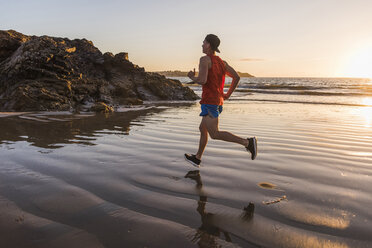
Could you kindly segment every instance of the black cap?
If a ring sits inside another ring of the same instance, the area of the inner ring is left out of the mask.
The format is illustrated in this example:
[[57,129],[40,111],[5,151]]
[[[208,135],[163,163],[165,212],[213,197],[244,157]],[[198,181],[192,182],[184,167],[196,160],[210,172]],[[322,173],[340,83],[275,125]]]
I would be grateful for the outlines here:
[[212,34],[208,34],[205,38],[205,39],[210,45],[212,49],[213,50],[217,52],[220,52],[218,48],[218,47],[220,44],[220,40],[216,35]]

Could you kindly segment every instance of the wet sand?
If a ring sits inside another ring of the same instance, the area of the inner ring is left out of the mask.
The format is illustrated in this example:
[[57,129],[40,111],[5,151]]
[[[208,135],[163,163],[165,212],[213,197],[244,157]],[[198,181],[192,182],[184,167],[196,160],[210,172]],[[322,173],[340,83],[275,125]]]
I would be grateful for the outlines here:
[[240,145],[209,139],[200,170],[184,161],[183,154],[196,152],[198,144],[199,104],[156,107],[107,115],[73,115],[66,113],[23,113],[19,115],[0,114],[0,247],[351,247],[372,247],[372,215],[370,211],[372,188],[372,111],[370,107],[241,101],[226,102],[220,121],[220,128],[244,137],[258,136],[259,153],[256,160],[251,161],[248,153]]

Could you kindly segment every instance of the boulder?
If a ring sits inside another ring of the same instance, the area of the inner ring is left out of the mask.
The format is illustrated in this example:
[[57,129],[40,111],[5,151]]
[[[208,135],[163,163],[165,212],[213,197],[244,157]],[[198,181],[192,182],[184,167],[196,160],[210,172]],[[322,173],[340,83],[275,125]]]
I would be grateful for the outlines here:
[[141,104],[145,101],[162,100],[195,100],[199,97],[189,88],[184,86],[177,80],[172,80],[155,73],[147,73],[144,69],[130,62],[127,53],[119,53],[115,55],[111,53],[102,54],[91,42],[85,39],[71,39],[46,36],[28,36],[12,30],[0,31],[0,111],[38,111],[61,110],[78,111],[86,106],[100,106],[104,105],[110,108],[121,105]]

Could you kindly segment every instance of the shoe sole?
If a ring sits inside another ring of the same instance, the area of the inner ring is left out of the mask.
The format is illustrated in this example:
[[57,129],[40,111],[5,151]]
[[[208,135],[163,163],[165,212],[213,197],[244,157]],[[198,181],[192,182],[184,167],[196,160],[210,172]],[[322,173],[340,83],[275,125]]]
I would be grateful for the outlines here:
[[195,167],[200,168],[200,165],[199,165],[188,159],[187,158],[185,154],[184,156],[185,160],[191,164]]
[[256,158],[257,154],[257,141],[256,137],[253,137],[253,142],[254,140],[253,144],[254,154],[252,154],[252,160],[254,160]]

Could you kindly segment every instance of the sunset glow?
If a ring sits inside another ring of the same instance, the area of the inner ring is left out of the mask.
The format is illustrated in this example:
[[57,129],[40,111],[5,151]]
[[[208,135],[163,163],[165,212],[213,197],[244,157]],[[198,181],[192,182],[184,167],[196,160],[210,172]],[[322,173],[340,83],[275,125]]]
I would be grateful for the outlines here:
[[361,118],[364,123],[363,127],[370,128],[372,127],[372,105],[367,107],[362,107],[354,109],[353,110],[354,114],[355,114]]
[[83,38],[90,40],[102,53],[109,52],[116,53],[127,52],[131,62],[145,68],[146,71],[161,71],[174,70],[187,71],[198,66],[199,58],[203,55],[201,45],[206,34],[215,33],[221,40],[219,55],[238,71],[248,73],[260,77],[371,77],[372,49],[367,47],[372,43],[371,16],[372,1],[365,0],[341,1],[334,0],[318,1],[267,1],[237,0],[227,8],[226,2],[221,0],[189,1],[92,1],[88,4],[84,1],[52,1],[54,4],[44,4],[49,1],[4,1],[0,5],[5,10],[0,16],[1,30],[12,29],[25,34],[34,35],[47,35],[72,39]]
[[363,104],[369,106],[371,106],[372,108],[372,98],[364,98],[363,100]]
[[346,76],[351,77],[368,78],[372,78],[372,46],[368,46],[368,47],[361,48],[356,51],[353,53],[351,53],[349,57],[348,57],[343,69],[343,74]]

